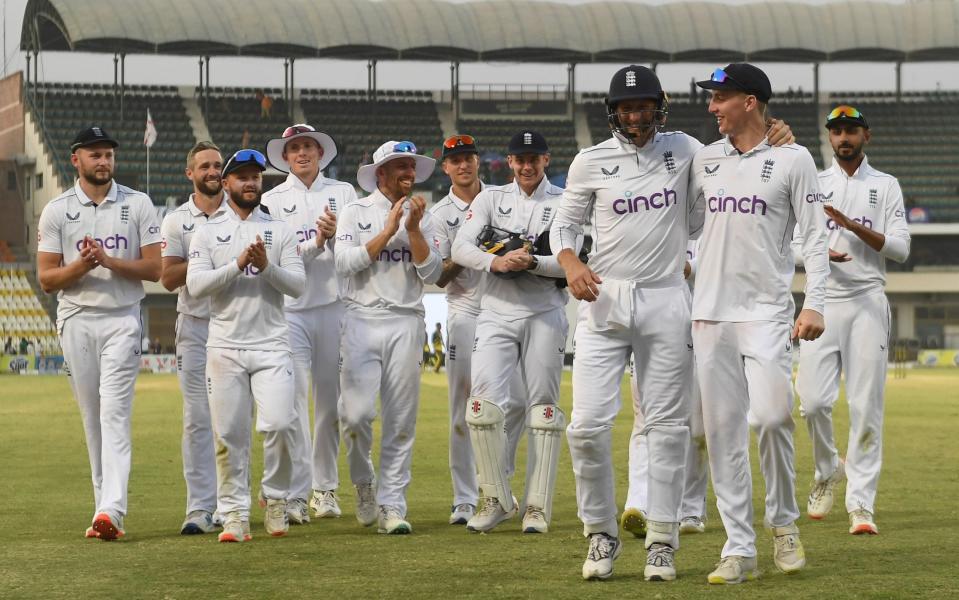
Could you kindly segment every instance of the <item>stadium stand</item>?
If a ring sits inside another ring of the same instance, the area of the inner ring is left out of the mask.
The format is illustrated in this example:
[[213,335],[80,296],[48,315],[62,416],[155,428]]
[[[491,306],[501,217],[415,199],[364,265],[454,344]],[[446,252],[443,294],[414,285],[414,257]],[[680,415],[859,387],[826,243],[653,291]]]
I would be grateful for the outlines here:
[[[249,135],[245,146],[262,150],[270,138],[278,136],[290,123],[289,109],[280,89],[270,88],[261,89],[245,87],[228,88],[212,87],[208,99],[201,98],[199,88],[197,93],[200,106],[205,111],[204,115],[213,141],[223,150],[225,157],[244,146],[244,136]],[[264,111],[262,94],[268,96],[269,111]]]
[[[26,271],[22,269],[7,268],[11,263],[6,266],[0,265],[0,343],[5,343],[9,337],[18,349],[21,340],[26,340],[33,345],[35,353],[60,354],[60,348],[54,325],[29,282]],[[1,247],[5,247],[5,243],[0,242]]]
[[891,173],[898,178],[903,189],[907,210],[917,208],[925,209],[930,222],[959,222],[959,110],[959,93],[928,92],[904,94],[901,102],[897,102],[892,93],[869,94],[837,92],[830,94],[831,104],[849,103],[863,111],[873,130],[872,139],[867,150],[871,163],[878,169]]
[[150,194],[155,204],[164,205],[167,197],[181,198],[190,192],[191,187],[183,174],[183,162],[186,150],[194,143],[193,133],[176,87],[168,86],[127,86],[124,97],[123,120],[120,119],[119,100],[110,84],[42,83],[35,88],[36,100],[32,110],[54,160],[63,187],[67,187],[74,180],[75,172],[70,163],[70,143],[80,129],[94,125],[101,125],[119,141],[116,179],[126,185],[146,192],[146,147],[142,144],[148,108],[158,132],[157,140],[150,152]]
[[[305,89],[300,94],[300,104],[308,122],[317,128],[330,134],[337,142],[338,156],[335,162],[336,178],[355,184],[357,168],[366,155],[366,162],[379,145],[388,140],[408,140],[416,144],[421,153],[438,159],[443,133],[431,93],[424,91],[378,91],[376,101],[367,100],[366,90]],[[280,126],[269,137],[276,137],[282,130]]]

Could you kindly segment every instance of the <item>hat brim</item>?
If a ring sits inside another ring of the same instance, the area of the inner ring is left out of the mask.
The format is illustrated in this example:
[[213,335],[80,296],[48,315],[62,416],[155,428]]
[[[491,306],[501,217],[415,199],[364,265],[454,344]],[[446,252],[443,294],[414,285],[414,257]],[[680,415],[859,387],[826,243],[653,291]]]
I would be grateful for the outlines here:
[[220,176],[224,178],[233,173],[241,169],[251,166],[257,168],[260,172],[264,172],[268,169],[255,161],[247,161],[240,163],[228,164]]
[[319,161],[319,170],[324,170],[333,160],[337,155],[337,149],[332,137],[325,133],[318,132],[304,132],[285,138],[276,138],[268,141],[266,147],[267,159],[272,166],[282,172],[290,172],[290,167],[287,161],[282,157],[286,144],[295,139],[307,137],[315,140],[322,150],[323,154]]
[[552,153],[549,149],[532,149],[524,146],[519,148],[507,148],[507,155],[517,156],[526,154],[539,155],[544,155]]
[[738,92],[755,96],[762,102],[769,103],[770,97],[763,98],[763,96],[758,92],[751,90],[747,90],[740,86],[730,80],[723,82],[718,82],[710,80],[696,82],[696,85],[701,88],[709,90],[720,90]]
[[415,162],[415,183],[420,183],[429,179],[433,172],[436,163],[435,159],[421,155],[415,155],[408,153],[398,153],[387,156],[380,161],[360,167],[357,172],[357,181],[361,188],[369,193],[373,193],[377,188],[376,169],[382,165],[391,160],[402,158],[413,158]]
[[80,143],[76,143],[71,146],[71,152],[75,152],[79,148],[90,146],[103,143],[109,144],[113,148],[119,147],[119,143],[115,140],[111,138],[100,138],[102,139],[92,140],[88,142]]

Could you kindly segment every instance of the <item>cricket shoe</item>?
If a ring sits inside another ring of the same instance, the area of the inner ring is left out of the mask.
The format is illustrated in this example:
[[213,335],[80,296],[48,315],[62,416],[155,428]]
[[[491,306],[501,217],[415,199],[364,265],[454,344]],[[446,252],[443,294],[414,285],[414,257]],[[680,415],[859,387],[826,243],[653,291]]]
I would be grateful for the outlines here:
[[250,541],[252,537],[248,520],[242,518],[238,512],[230,512],[225,515],[223,519],[223,530],[218,536],[219,543],[240,543]]
[[674,550],[670,545],[662,543],[655,542],[650,545],[647,551],[647,556],[646,565],[644,569],[644,579],[647,581],[671,581],[676,579],[676,573],[674,559]]
[[125,535],[121,517],[112,517],[109,513],[103,512],[97,514],[94,518],[91,528],[97,533],[96,537],[104,541],[113,541]]
[[308,506],[306,500],[297,498],[298,499],[288,500],[286,508],[289,523],[293,525],[299,525],[308,524],[310,521]]
[[404,519],[400,511],[397,507],[389,505],[379,506],[378,525],[378,532],[383,534],[394,535],[412,534],[412,528],[409,522]]
[[196,510],[190,512],[181,526],[180,535],[193,535],[209,533],[213,531],[216,527],[213,520],[213,516],[210,512],[203,510]]
[[705,524],[703,518],[696,516],[683,517],[680,523],[680,528],[679,530],[681,534],[686,534],[705,533]]
[[91,539],[94,538],[99,538],[99,533],[91,527],[88,527],[85,531],[85,538]]
[[358,522],[364,526],[369,526],[378,521],[378,511],[375,498],[376,492],[376,485],[375,480],[368,483],[355,485],[356,493],[356,510],[355,515]]
[[730,556],[722,558],[718,564],[716,569],[708,575],[707,580],[709,584],[736,584],[757,579],[760,574],[756,557]]
[[546,519],[545,512],[540,508],[530,505],[526,510],[522,522],[522,529],[523,533],[547,533],[548,529],[548,523]]
[[465,503],[456,505],[452,509],[449,519],[449,525],[465,525],[475,513],[475,508],[474,504]]
[[284,499],[267,499],[266,512],[264,518],[264,526],[268,534],[275,537],[280,537],[286,535],[289,529],[289,520],[287,510],[287,501]]
[[800,539],[798,527],[794,523],[784,527],[773,527],[774,545],[774,563],[784,574],[792,574],[797,572],[805,566],[805,557],[803,545]]
[[837,485],[845,479],[844,461],[840,459],[838,466],[834,473],[824,481],[814,483],[809,495],[807,505],[807,513],[809,517],[815,520],[821,520],[829,513],[832,508],[834,501],[834,491]]
[[879,533],[872,514],[870,511],[860,508],[849,512],[850,526],[849,533],[855,535],[860,535],[864,534],[875,535]]
[[612,575],[613,563],[621,551],[621,544],[620,539],[602,532],[589,534],[589,547],[586,559],[583,565],[582,572],[583,578],[587,580],[602,580],[607,579]]
[[626,507],[622,515],[620,521],[620,527],[625,530],[628,531],[638,538],[645,538],[647,530],[647,517],[645,512],[635,508]]
[[335,491],[331,490],[327,491],[313,490],[312,496],[310,502],[310,507],[314,512],[315,518],[339,518],[342,514]]
[[489,532],[499,524],[504,521],[515,516],[518,512],[518,503],[514,496],[512,509],[508,511],[503,508],[498,498],[492,497],[483,497],[483,504],[480,509],[467,523],[467,530],[473,532]]

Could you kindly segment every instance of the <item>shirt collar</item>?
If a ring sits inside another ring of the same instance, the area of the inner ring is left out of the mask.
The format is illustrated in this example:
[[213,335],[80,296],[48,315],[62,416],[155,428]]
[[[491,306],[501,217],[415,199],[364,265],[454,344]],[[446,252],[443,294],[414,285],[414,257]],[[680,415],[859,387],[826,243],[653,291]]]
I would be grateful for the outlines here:
[[[93,204],[93,200],[91,199],[85,194],[80,185],[79,179],[77,179],[74,186],[75,192],[81,204],[89,206],[89,205]],[[117,200],[118,190],[115,180],[111,180],[111,185],[105,197],[105,201],[115,202]]]
[[228,208],[227,200],[228,196],[224,190],[221,199],[221,201],[217,208],[213,212],[213,214],[207,215],[195,204],[195,193],[191,193],[187,206],[189,211],[193,217],[207,216],[209,219],[221,213]]
[[393,205],[389,198],[386,197],[381,190],[377,189],[368,196],[369,200],[372,202],[373,206],[383,210],[389,211]]
[[771,147],[767,139],[763,138],[759,144],[753,148],[743,153],[739,153],[738,149],[733,145],[729,136],[726,136],[724,140],[724,152],[726,156],[732,156],[739,155],[743,157],[747,157],[765,150]]
[[[532,200],[538,200],[545,197],[545,191],[550,184],[548,177],[544,173],[544,177],[528,198]],[[524,198],[528,197],[517,182],[514,181],[517,193]]]
[[317,175],[311,186],[307,187],[302,180],[291,172],[288,176],[286,180],[293,188],[302,191],[315,192],[321,190],[327,183],[327,179],[323,176],[322,171]]
[[[452,185],[449,191],[448,196],[454,205],[461,211],[465,211],[469,208],[470,204],[458,197],[454,192]],[[480,192],[487,186],[480,180]]]
[[833,155],[832,167],[835,172],[845,177],[852,179],[865,179],[871,168],[868,161],[868,158],[865,154],[861,163],[852,176],[848,176],[846,172],[840,165],[837,158]]

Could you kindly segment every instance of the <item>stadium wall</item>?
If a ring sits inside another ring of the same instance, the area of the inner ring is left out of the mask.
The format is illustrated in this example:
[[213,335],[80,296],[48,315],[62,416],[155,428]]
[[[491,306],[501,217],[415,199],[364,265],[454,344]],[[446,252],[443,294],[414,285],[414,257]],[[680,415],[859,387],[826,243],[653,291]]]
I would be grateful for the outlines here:
[[18,247],[24,245],[26,238],[23,222],[23,189],[26,182],[20,173],[18,166],[25,159],[23,143],[24,114],[21,98],[22,74],[18,72],[0,80],[0,214],[4,214],[4,219],[0,220],[0,239]]

